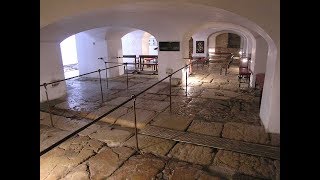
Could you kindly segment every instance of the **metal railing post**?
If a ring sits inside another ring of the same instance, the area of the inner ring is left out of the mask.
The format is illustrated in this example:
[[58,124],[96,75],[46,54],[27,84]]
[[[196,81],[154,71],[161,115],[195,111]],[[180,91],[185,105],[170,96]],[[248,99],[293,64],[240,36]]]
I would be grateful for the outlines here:
[[126,81],[127,85],[127,90],[128,88],[128,70],[127,63],[125,63],[125,71],[127,71],[126,73],[127,83]]
[[171,95],[172,97],[171,93],[171,89],[172,83],[171,78],[172,80],[172,73],[169,77],[169,89],[170,103],[170,114],[172,111],[172,98]]
[[136,114],[136,96],[134,95],[130,96],[133,98],[134,96],[133,103],[134,117],[135,132],[136,146],[136,150],[139,151],[138,140],[138,135],[137,137],[138,134],[137,129]]
[[107,62],[105,62],[106,74],[106,84],[108,90],[108,79],[107,66]]
[[188,73],[187,75],[188,71],[187,73],[187,67],[188,67],[187,65],[185,69],[186,73],[186,97],[187,95],[187,85]]
[[103,95],[102,85],[101,80],[101,75],[100,71],[102,70],[98,69],[99,76],[100,86],[101,95],[102,99],[102,104],[104,100]]
[[54,127],[53,122],[51,108],[48,96],[47,88],[47,84],[46,83],[42,84],[44,85],[46,96],[48,105],[49,113],[50,118],[51,126]]

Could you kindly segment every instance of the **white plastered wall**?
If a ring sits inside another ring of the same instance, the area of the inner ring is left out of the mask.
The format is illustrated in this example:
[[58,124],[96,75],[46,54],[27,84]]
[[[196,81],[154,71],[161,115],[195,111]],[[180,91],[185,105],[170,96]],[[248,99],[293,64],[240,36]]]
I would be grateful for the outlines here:
[[[107,56],[107,48],[106,43],[104,40],[96,39],[84,32],[76,34],[76,43],[78,60],[79,74],[83,74],[95,71],[99,69],[104,69],[105,65],[103,61],[97,58]],[[98,72],[95,73],[89,74],[84,77],[87,77],[99,78]],[[105,79],[105,71],[101,71],[101,77]]]
[[[60,43],[56,42],[40,42],[40,84],[47,83],[48,83],[59,80],[64,79],[64,75],[63,66],[60,47]],[[66,85],[64,81],[63,81],[53,85],[47,85],[48,96],[50,100],[62,97],[66,92]],[[44,86],[40,87],[40,102],[47,101],[46,96]]]

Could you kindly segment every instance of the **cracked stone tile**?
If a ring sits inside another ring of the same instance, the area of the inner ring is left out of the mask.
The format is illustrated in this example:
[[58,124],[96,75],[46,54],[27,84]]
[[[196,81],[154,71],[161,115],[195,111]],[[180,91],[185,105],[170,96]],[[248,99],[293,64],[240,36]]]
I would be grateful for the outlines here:
[[219,137],[221,133],[223,128],[223,124],[222,123],[214,122],[208,122],[204,121],[194,120],[190,126],[187,131],[196,133]]
[[94,111],[89,113],[85,118],[94,120],[101,116],[105,113],[106,113],[112,109],[116,107],[117,106],[104,106]]
[[191,122],[193,118],[193,116],[184,116],[175,114],[168,112],[165,112],[158,114],[153,120],[151,124],[152,125],[163,127],[171,129],[180,130],[184,131],[188,126]]
[[66,141],[56,148],[53,149],[40,157],[40,179],[47,179],[45,180],[54,179],[58,179],[63,177],[70,171],[75,167],[93,155],[97,152],[99,148],[101,148],[103,144],[97,140],[93,140],[88,137],[77,136],[73,138]]
[[90,172],[90,179],[102,179],[106,178],[112,174],[115,170],[119,168],[122,163],[128,159],[135,151],[133,149],[125,147],[119,147],[113,148],[105,147],[99,151],[99,153],[92,157],[88,160],[88,164]]
[[166,109],[170,104],[169,102],[164,101],[148,100],[143,100],[143,101],[137,104],[135,108],[142,109],[153,111],[160,112]]
[[154,179],[159,171],[165,166],[165,161],[162,159],[155,156],[151,154],[145,154],[141,155],[136,155],[131,157],[118,169],[109,178],[110,180],[129,179],[143,180],[146,179]]
[[200,97],[205,98],[212,98],[216,99],[227,100],[231,98],[235,98],[235,97],[239,96],[239,94],[235,92],[231,91],[223,90],[209,89],[205,89],[200,95]]
[[243,173],[243,174],[257,177],[270,179],[274,179],[276,175],[276,171],[277,171],[273,160],[266,158],[255,156],[229,151],[223,150],[219,150],[216,155],[215,157],[212,165],[216,166],[229,168],[235,170],[236,172]]
[[[113,106],[117,106],[121,104],[131,98],[129,97],[125,97],[122,96],[115,98],[110,101],[104,102],[104,105]],[[132,100],[128,102],[121,107],[131,108],[133,105],[133,100]],[[136,103],[140,103],[138,102],[142,101],[137,99]]]
[[225,123],[224,126],[222,133],[222,137],[225,138],[231,139],[244,141],[254,143],[265,144],[269,144],[270,139],[269,141],[268,132],[267,134],[262,126],[259,126],[249,125],[241,123],[227,122],[229,123]]
[[207,83],[203,83],[201,87],[207,89],[218,89],[220,86],[219,82],[213,81],[215,82]]
[[[156,113],[153,111],[138,109],[136,109],[136,117],[137,127],[138,129],[142,129],[147,123],[151,121],[151,120],[155,115]],[[129,127],[133,128],[135,127],[134,122],[134,113],[131,109],[131,111],[117,119],[116,124],[126,127]]]
[[[143,135],[138,134],[138,146],[140,151],[147,153],[151,153],[156,155],[165,156],[175,144],[175,141],[168,140],[155,137],[154,137]],[[136,141],[135,136],[132,136],[129,140],[124,143],[125,146],[127,146],[131,147],[135,149],[136,147]]]
[[156,94],[144,93],[143,95],[138,97],[137,99],[139,99],[139,97],[143,99],[153,100],[162,101],[167,98],[167,95]]
[[203,165],[208,165],[210,164],[213,157],[214,157],[214,153],[211,148],[207,147],[190,144],[184,143],[179,143],[174,146],[174,147],[169,153],[168,157],[172,157],[180,160]]
[[83,163],[79,165],[70,171],[65,177],[61,178],[61,180],[86,180],[90,179],[89,176],[89,172],[87,170],[87,165],[84,163]]
[[96,132],[89,135],[90,138],[94,139],[107,143],[108,146],[110,147],[114,147],[119,146],[128,138],[132,135],[132,133],[128,131],[116,129],[112,129],[111,131],[111,128],[107,126],[104,126],[96,131]]
[[124,107],[119,107],[119,108],[115,110],[106,116],[101,119],[100,121],[105,122],[112,124],[120,117],[128,113],[129,109],[128,111],[128,108]]
[[202,180],[220,180],[221,178],[217,176],[210,175],[210,174],[202,170],[202,167],[198,165],[186,163],[187,162],[176,161],[172,161],[168,163],[163,171],[163,179],[174,180],[193,180],[197,179]]
[[52,145],[65,137],[71,133],[68,131],[66,131],[52,127],[51,127],[44,125],[40,125],[40,151],[42,151]]

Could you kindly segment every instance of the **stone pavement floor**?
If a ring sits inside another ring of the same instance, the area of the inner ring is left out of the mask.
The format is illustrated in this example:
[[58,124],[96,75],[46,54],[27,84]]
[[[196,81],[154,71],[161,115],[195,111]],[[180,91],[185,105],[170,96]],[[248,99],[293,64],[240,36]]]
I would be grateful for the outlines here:
[[[94,124],[40,157],[40,179],[131,179],[248,179],[280,179],[280,160],[215,148],[139,134],[138,133],[139,151],[136,150],[136,141],[134,123],[133,101],[129,101]],[[265,133],[259,117],[259,90],[239,86],[237,75],[237,64],[232,64],[226,75],[220,75],[219,65],[211,62],[209,66],[193,66],[193,72],[188,79],[187,98],[185,94],[185,83],[172,88],[172,104],[170,113],[169,83],[165,82],[160,83],[136,98],[136,114],[137,126],[139,131],[148,126],[152,126],[187,132],[276,147],[280,147],[280,134]],[[130,98],[132,94],[137,94],[157,81],[157,76],[129,74],[128,90],[126,76],[122,76],[108,79],[108,89],[103,79],[102,83],[104,99],[102,103],[99,80],[85,77],[67,81],[67,96],[50,101],[51,109],[54,127],[51,127],[48,104],[42,102],[40,114],[40,152],[59,140],[119,105]]]

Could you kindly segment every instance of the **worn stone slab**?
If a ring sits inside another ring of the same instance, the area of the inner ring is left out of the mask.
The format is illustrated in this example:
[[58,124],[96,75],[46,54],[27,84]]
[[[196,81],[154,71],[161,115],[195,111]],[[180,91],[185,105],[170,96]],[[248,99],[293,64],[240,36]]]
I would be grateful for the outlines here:
[[[129,97],[125,97],[121,96],[116,98],[115,98],[109,101],[103,103],[104,105],[113,106],[117,106],[129,99],[131,98]],[[133,103],[131,101],[123,105],[123,107],[127,107],[128,108],[132,107]]]
[[228,122],[229,123],[225,123],[224,126],[222,133],[222,137],[225,138],[231,139],[238,140],[255,143],[264,144],[269,144],[270,139],[269,141],[268,132],[267,134],[262,126],[257,126],[240,123]]
[[127,161],[117,170],[115,171],[113,175],[108,178],[108,179],[112,180],[127,179],[143,180],[148,179],[155,179],[155,177],[160,170],[165,166],[165,161],[153,155],[149,154],[142,154],[144,155],[139,155],[133,156]]
[[88,164],[90,173],[90,179],[102,179],[106,178],[112,174],[115,170],[119,168],[122,163],[126,160],[135,152],[133,149],[125,147],[119,147],[113,148],[105,147],[99,151],[100,152],[88,160]]
[[270,179],[274,179],[276,175],[276,168],[273,160],[266,158],[254,156],[233,152],[231,151],[219,150],[216,155],[214,159],[213,164],[215,166],[226,167],[247,175],[266,178]]
[[180,130],[185,131],[188,126],[191,122],[193,118],[193,116],[184,116],[175,114],[168,112],[165,112],[158,114],[153,120],[151,124],[152,125],[163,127],[171,129]]
[[214,80],[215,77],[213,75],[209,75],[202,79],[203,82],[208,83],[209,83],[213,80]]
[[[136,117],[137,127],[138,129],[142,129],[146,124],[150,122],[153,117],[155,116],[155,112],[153,111],[146,110],[140,109],[136,109]],[[134,113],[131,109],[131,111],[117,119],[116,124],[126,127],[130,127],[133,128],[135,127],[134,122]]]
[[[58,128],[66,131],[73,132],[78,129],[86,125],[91,122],[91,120],[85,119],[65,118],[67,117],[53,115],[53,123],[55,128]],[[92,125],[88,127],[84,130],[78,133],[80,135],[85,136],[94,132],[98,129],[100,128],[100,126],[96,124],[92,124]],[[48,113],[42,113],[42,114],[45,119],[41,119],[41,116],[40,119],[40,124],[45,124],[43,125],[51,126],[49,115]]]
[[89,172],[87,170],[87,165],[84,163],[83,163],[79,165],[70,171],[65,177],[61,178],[61,180],[86,180],[90,179],[89,176]]
[[144,83],[140,83],[133,86],[129,87],[129,90],[136,91],[141,91],[149,87],[155,83],[150,82],[146,82]]
[[[160,83],[150,89],[145,92],[148,93],[157,93],[162,90],[164,89],[168,89],[169,87],[169,83],[165,83],[164,82]],[[145,89],[140,89],[140,91],[146,89],[144,88]],[[146,88],[149,87],[148,85]]]
[[102,147],[103,144],[99,141],[90,139],[89,137],[78,136],[64,142],[57,147],[50,151],[40,157],[40,179],[44,179],[48,180],[52,179],[59,179],[63,177],[70,171],[75,167],[99,151],[97,150]]
[[94,120],[106,113],[112,109],[116,107],[117,106],[113,106],[107,105],[108,106],[104,106],[94,111],[89,113],[85,118]]
[[202,88],[207,89],[218,89],[220,87],[220,83],[215,81],[214,81],[210,83],[203,83],[201,86]]
[[187,131],[196,133],[203,134],[207,135],[220,137],[221,131],[222,133],[223,125],[222,123],[214,122],[208,122],[204,121],[194,120],[190,126]]
[[208,165],[210,164],[213,157],[214,157],[214,153],[212,150],[212,148],[201,146],[191,144],[183,143],[179,143],[174,146],[174,147],[170,152],[168,156],[170,157],[174,157],[174,158],[192,163],[194,163],[204,165]]
[[106,122],[112,124],[120,117],[128,113],[128,108],[124,107],[119,107],[119,108],[115,110],[106,116],[101,119],[100,121],[102,122]]
[[213,176],[206,172],[202,170],[202,167],[198,165],[186,163],[187,162],[176,161],[172,161],[168,163],[162,173],[161,178],[160,176],[161,179],[178,180],[193,180],[197,179],[206,180],[219,180],[222,179],[217,176]]
[[[138,144],[139,150],[143,152],[155,154],[156,155],[165,156],[175,144],[175,141],[168,140],[155,137],[154,137],[143,135],[138,134]],[[129,140],[124,143],[124,145],[129,147],[136,148],[136,140],[135,136],[132,136]]]
[[144,93],[144,94],[139,96],[137,99],[141,98],[144,99],[153,100],[162,101],[167,98],[167,95],[156,94]]
[[235,98],[235,97],[239,96],[239,94],[235,92],[231,91],[223,90],[209,89],[205,89],[200,95],[201,97],[206,98],[211,98],[218,99],[227,100],[231,98]]
[[148,110],[159,112],[160,112],[166,109],[170,104],[169,102],[164,101],[148,100],[143,100],[143,101],[137,104],[136,107],[136,108]]
[[117,129],[112,129],[111,131],[111,128],[107,126],[104,126],[96,131],[96,132],[89,135],[90,138],[94,139],[107,143],[108,146],[110,147],[114,147],[119,146],[126,140],[130,137],[132,133],[128,131]]
[[57,142],[65,137],[71,133],[68,131],[66,131],[52,127],[51,127],[45,125],[41,125],[40,123],[40,152]]

